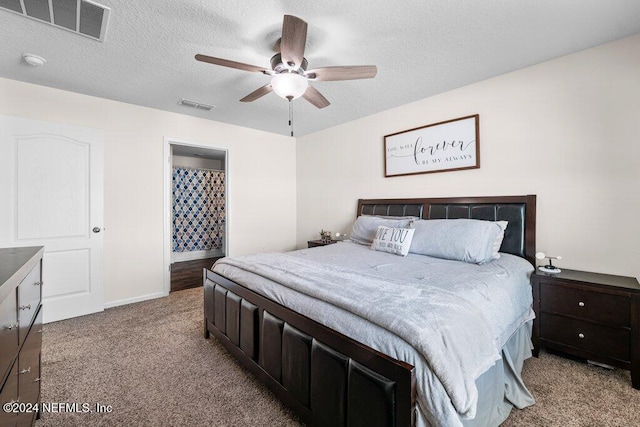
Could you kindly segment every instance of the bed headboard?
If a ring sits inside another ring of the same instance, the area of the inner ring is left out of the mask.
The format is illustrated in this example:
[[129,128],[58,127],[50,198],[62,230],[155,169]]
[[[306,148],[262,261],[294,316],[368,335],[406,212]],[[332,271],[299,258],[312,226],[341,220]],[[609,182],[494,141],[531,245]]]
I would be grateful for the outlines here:
[[388,199],[359,199],[358,204],[357,215],[408,216],[414,216],[423,219],[452,219],[465,218],[494,221],[505,220],[509,222],[501,247],[500,251],[520,256],[528,260],[531,264],[535,266],[536,204],[536,195],[526,195],[524,196],[466,197],[442,198]]

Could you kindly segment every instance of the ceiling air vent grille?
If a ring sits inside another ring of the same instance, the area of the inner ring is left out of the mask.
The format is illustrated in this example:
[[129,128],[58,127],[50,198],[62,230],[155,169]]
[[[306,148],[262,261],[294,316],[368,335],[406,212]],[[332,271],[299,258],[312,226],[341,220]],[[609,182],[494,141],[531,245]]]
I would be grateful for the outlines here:
[[209,111],[214,108],[214,106],[202,103],[184,99],[181,99],[177,104],[182,105],[205,111]]
[[0,0],[0,8],[64,29],[86,36],[99,41],[104,41],[110,9],[106,7],[87,0]]

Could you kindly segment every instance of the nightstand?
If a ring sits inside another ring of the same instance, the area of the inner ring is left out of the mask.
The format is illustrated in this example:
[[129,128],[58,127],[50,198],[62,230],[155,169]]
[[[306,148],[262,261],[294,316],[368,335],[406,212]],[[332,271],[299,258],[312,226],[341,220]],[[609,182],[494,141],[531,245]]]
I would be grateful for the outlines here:
[[336,243],[339,241],[337,240],[332,240],[328,241],[322,240],[312,240],[308,241],[308,248],[311,248],[320,246],[324,246]]
[[633,388],[640,389],[640,285],[635,278],[564,269],[559,274],[548,274],[536,271],[532,276],[535,318],[533,329],[534,356],[538,356],[539,349],[544,347],[557,350],[582,358],[630,370]]

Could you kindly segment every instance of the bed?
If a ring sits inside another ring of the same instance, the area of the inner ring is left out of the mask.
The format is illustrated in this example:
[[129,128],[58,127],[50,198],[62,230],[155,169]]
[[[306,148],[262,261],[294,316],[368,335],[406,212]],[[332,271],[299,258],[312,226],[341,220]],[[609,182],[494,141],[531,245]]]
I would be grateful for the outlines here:
[[[405,257],[369,249],[366,245],[347,242],[282,254],[260,254],[217,261],[212,270],[204,269],[204,338],[213,334],[235,357],[307,423],[314,425],[449,425],[472,426],[500,425],[513,406],[522,408],[534,403],[520,376],[523,361],[531,355],[531,291],[528,278],[533,270],[535,247],[535,195],[489,197],[358,200],[357,216],[423,220],[446,219],[470,219],[508,222],[500,247],[500,258],[480,265],[411,253]],[[497,276],[510,281],[493,283]]]

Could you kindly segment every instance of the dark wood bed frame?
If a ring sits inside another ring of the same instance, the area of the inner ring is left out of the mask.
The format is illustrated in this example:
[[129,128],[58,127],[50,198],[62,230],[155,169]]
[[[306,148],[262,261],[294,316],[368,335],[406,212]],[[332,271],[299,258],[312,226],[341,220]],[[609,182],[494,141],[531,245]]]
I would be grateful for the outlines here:
[[[349,426],[409,426],[415,424],[415,407],[416,389],[414,367],[387,356],[209,270],[204,269],[204,336],[214,335],[238,361],[264,383],[305,422],[312,425]],[[467,218],[510,221],[500,251],[524,257],[534,265],[535,241],[536,195],[519,196],[397,199],[371,199],[358,201],[357,215],[414,216],[425,219]]]

